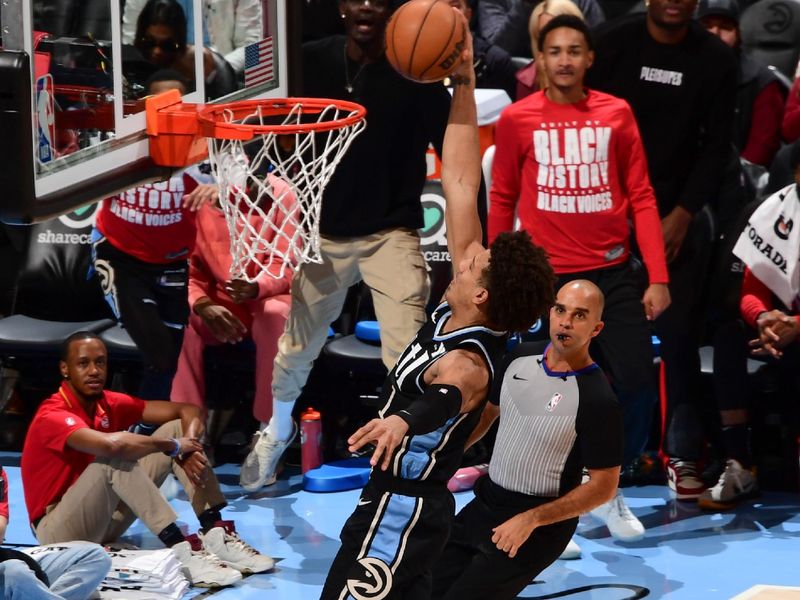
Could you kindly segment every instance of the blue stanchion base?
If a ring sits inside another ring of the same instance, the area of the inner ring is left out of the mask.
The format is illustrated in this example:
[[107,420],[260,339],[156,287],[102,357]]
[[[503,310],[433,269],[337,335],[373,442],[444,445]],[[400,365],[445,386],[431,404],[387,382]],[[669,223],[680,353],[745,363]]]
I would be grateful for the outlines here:
[[303,489],[312,492],[337,492],[355,489],[363,487],[369,478],[370,470],[369,457],[360,457],[331,462],[306,472],[303,476]]

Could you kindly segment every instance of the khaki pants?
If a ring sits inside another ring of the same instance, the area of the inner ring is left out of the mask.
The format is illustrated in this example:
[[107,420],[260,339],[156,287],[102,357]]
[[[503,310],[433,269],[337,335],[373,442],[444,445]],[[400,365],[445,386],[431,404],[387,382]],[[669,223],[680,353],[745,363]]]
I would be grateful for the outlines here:
[[[226,502],[213,471],[209,472],[204,488],[195,488],[184,471],[174,460],[162,453],[155,453],[136,461],[97,457],[67,491],[58,503],[50,506],[37,525],[35,532],[38,541],[43,544],[82,540],[100,543],[114,542],[126,531],[137,517],[156,535],[177,519],[177,515],[161,494],[159,488],[171,470],[177,476],[188,496],[196,515],[209,508],[223,506]],[[153,433],[153,437],[178,438],[182,436],[182,428],[179,419],[163,425]]]
[[313,363],[325,343],[329,325],[340,315],[349,287],[363,280],[370,289],[377,318],[380,324],[382,360],[389,370],[426,319],[425,309],[429,292],[427,268],[421,253],[419,236],[413,229],[400,228],[386,230],[367,236],[352,238],[321,238],[322,264],[306,263],[295,275],[292,284],[292,307],[284,332],[278,343],[278,354],[275,360],[272,388],[274,401],[294,402],[302,391]]

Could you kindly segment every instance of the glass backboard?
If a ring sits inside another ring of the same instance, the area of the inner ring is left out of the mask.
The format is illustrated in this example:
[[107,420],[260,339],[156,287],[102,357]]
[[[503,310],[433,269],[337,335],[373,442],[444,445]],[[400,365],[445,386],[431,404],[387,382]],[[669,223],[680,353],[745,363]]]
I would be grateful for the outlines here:
[[287,78],[293,46],[288,41],[287,0],[4,0],[0,5],[3,54],[0,64],[0,109],[0,130],[14,127],[15,119],[31,126],[11,136],[14,142],[1,158],[8,172],[0,177],[0,186],[12,193],[0,205],[0,218],[7,222],[23,223],[43,219],[110,195],[144,181],[169,177],[169,170],[151,163],[145,129],[144,96],[178,87],[185,102],[202,103],[289,95]]

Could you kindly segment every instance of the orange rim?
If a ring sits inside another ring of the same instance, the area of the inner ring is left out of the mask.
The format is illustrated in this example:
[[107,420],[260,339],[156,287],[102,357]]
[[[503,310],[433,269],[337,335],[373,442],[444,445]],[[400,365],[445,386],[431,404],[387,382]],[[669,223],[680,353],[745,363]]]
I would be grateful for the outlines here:
[[[354,125],[366,117],[366,109],[358,103],[341,100],[318,98],[275,98],[258,100],[240,101],[231,103],[208,105],[197,114],[197,119],[200,124],[206,137],[229,139],[248,139],[256,135],[277,134],[290,134],[331,131]],[[232,116],[235,121],[252,116],[256,109],[260,108],[263,116],[274,116],[287,115],[298,104],[302,105],[303,114],[318,114],[333,105],[339,110],[350,113],[346,116],[320,122],[295,124],[269,125],[238,123],[225,121]]]

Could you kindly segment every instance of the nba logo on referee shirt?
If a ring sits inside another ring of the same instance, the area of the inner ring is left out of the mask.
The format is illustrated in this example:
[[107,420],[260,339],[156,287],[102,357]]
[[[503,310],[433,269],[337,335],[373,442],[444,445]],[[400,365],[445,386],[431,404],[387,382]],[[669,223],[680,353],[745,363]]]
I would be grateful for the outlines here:
[[562,393],[554,393],[550,399],[546,407],[547,412],[553,412],[558,404],[563,398]]

